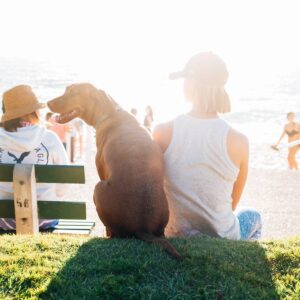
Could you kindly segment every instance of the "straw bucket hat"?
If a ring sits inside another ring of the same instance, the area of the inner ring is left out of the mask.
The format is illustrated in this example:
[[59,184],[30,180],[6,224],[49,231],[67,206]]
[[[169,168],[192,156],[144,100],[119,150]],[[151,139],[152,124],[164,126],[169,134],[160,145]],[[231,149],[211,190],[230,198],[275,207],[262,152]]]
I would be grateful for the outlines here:
[[1,122],[3,122],[22,117],[35,111],[41,108],[45,108],[45,104],[39,103],[36,96],[29,85],[19,85],[3,93],[3,100],[4,114],[2,115]]

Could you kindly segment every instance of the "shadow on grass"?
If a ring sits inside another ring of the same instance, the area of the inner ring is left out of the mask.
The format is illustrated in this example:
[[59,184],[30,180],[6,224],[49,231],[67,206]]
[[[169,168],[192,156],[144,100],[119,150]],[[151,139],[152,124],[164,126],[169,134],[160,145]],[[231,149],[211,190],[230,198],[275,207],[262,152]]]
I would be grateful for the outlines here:
[[146,244],[138,240],[92,239],[80,247],[75,256],[69,259],[59,273],[57,273],[50,283],[46,291],[40,295],[40,299],[279,299],[272,280],[270,267],[266,258],[264,249],[257,243],[231,241],[218,239],[202,238],[192,238],[190,239],[175,239],[171,241],[185,257],[184,261],[179,263],[169,257],[156,246]]

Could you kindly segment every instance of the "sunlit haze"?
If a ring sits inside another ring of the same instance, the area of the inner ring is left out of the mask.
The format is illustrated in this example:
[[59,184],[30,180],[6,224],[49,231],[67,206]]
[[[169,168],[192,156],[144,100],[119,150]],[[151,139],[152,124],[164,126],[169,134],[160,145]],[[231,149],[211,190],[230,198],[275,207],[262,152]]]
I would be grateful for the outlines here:
[[161,119],[171,117],[184,107],[180,81],[172,82],[168,81],[168,74],[182,68],[189,57],[199,51],[211,50],[220,55],[226,61],[230,74],[230,79],[227,86],[234,103],[237,96],[243,94],[243,89],[270,82],[272,78],[288,70],[298,69],[300,65],[300,44],[298,40],[300,24],[298,1],[86,1],[20,1],[1,1],[0,6],[1,47],[0,57],[21,58],[32,60],[46,60],[57,66],[67,66],[78,75],[74,80],[87,80],[108,91],[126,108],[136,106],[142,114],[145,105],[150,104],[156,109],[156,113]]

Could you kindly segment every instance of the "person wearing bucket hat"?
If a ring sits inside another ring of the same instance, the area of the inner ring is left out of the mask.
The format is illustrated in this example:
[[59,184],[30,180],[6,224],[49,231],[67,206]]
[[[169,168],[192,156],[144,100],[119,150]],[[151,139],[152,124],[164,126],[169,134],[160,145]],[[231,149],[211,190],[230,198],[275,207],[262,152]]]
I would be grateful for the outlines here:
[[24,85],[19,85],[7,91],[3,95],[3,104],[4,112],[1,119],[1,123],[3,123],[11,120],[20,118],[31,114],[35,112],[39,109],[45,107],[45,104],[38,102],[37,98],[33,92],[30,86]]
[[170,79],[184,78],[184,94],[187,101],[191,102],[192,108],[187,114],[183,114],[169,122],[157,125],[153,133],[153,137],[164,153],[166,177],[165,186],[170,212],[170,219],[166,232],[168,236],[182,236],[205,235],[234,239],[250,240],[259,238],[261,234],[261,216],[255,209],[236,209],[245,185],[248,171],[248,141],[245,136],[232,128],[219,114],[229,112],[231,109],[229,97],[225,89],[225,85],[228,79],[227,67],[222,59],[212,52],[202,52],[193,56],[186,64],[183,70],[170,74]]
[[[52,164],[68,164],[67,155],[62,144],[56,134],[46,129],[39,124],[39,109],[46,106],[38,102],[37,98],[29,85],[19,85],[4,92],[2,106],[3,114],[1,118],[0,129],[0,163]],[[39,183],[37,186],[37,198],[40,199],[52,200],[61,197],[65,192],[65,187]],[[0,199],[13,199],[12,183],[0,183]],[[0,229],[5,230],[15,230],[15,219],[2,218],[0,221]],[[41,229],[46,229],[56,225],[59,220],[40,220],[39,225]]]

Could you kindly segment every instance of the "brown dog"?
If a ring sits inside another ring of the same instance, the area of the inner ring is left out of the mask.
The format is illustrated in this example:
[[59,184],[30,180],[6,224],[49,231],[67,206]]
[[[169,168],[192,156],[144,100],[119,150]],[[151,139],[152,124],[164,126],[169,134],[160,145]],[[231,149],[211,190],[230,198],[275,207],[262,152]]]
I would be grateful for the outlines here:
[[96,141],[97,145],[96,166],[101,180],[96,186],[94,192],[94,200],[99,217],[106,227],[108,237],[130,237],[134,236],[146,242],[153,242],[159,244],[170,254],[177,259],[181,259],[180,255],[175,249],[164,237],[164,229],[167,224],[169,216],[168,206],[163,187],[163,178],[164,174],[162,153],[159,148],[152,140],[147,130],[140,126],[135,117],[124,111],[119,109],[117,104],[103,91],[97,89],[90,84],[75,84],[68,87],[62,96],[48,102],[48,106],[53,112],[61,113],[56,122],[65,123],[78,116],[96,129]]

